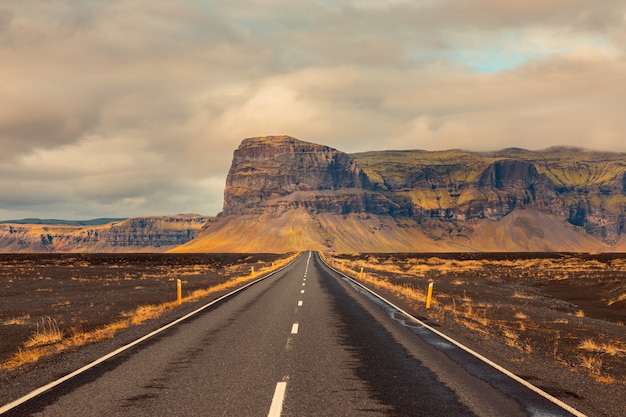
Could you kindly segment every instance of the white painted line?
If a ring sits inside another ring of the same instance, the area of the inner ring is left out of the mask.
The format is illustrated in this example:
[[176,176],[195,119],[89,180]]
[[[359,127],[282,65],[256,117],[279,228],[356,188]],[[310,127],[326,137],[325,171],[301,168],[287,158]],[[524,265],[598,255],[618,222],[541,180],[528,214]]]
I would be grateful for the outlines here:
[[301,300],[299,301],[298,302],[298,306],[302,306],[303,305],[303,301]]
[[305,275],[308,270],[309,265],[312,253],[313,252],[309,251],[309,255],[307,259],[307,262],[305,270]]
[[280,417],[282,413],[283,404],[285,395],[286,387],[287,382],[278,382],[275,390],[270,409],[267,417]]
[[577,417],[587,417],[586,415],[544,391],[506,369],[478,353],[434,328],[414,317],[409,313],[391,302],[367,287],[330,266],[320,257],[322,261],[327,267],[356,285],[393,307],[414,322],[436,334],[470,354],[484,362],[548,400],[564,409]]
[[295,323],[292,325],[291,334],[296,334],[298,333],[299,325],[298,323]]
[[302,290],[301,289],[301,293],[304,293],[306,291]]
[[25,395],[12,402],[0,407],[0,415],[47,391],[80,374],[121,353],[179,323],[182,322],[209,307],[273,275],[286,268],[298,259],[298,257],[291,262],[281,268],[236,289],[214,300],[154,331],[97,359],[90,363],[76,370]]
[[302,286],[305,286],[307,284],[303,283],[302,282]]

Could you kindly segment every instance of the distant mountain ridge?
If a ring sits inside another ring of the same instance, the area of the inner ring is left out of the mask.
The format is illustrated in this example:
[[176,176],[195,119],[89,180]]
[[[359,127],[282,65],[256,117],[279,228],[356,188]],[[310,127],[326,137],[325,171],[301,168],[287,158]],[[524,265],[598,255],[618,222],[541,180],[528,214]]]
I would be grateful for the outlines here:
[[127,218],[99,218],[87,220],[73,220],[51,219],[27,218],[17,220],[8,220],[0,221],[0,224],[36,224],[40,225],[44,224],[49,225],[64,225],[77,226],[100,225],[124,220]]
[[58,252],[162,252],[176,247],[193,239],[204,224],[213,220],[210,216],[190,215],[138,217],[111,221],[103,224],[84,222],[34,223],[10,223],[0,224],[0,252],[33,252],[37,253]]

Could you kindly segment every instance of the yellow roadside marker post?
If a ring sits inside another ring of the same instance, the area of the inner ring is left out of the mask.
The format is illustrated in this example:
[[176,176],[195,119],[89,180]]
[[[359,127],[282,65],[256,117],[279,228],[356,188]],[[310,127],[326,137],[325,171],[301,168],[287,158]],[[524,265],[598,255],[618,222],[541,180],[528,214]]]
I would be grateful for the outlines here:
[[428,288],[428,290],[426,302],[426,309],[430,309],[432,297],[433,288],[434,282],[430,282]]
[[363,277],[363,268],[362,266],[359,274],[359,279],[362,279]]
[[182,304],[182,281],[179,279],[177,279],[177,301],[178,305]]
[[254,267],[251,267],[251,277],[254,278],[255,276],[255,274]]

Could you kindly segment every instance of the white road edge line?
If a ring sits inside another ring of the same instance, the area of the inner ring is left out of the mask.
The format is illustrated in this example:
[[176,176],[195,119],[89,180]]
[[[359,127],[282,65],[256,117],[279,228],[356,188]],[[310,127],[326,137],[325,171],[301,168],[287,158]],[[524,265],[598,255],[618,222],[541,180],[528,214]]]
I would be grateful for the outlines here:
[[298,333],[299,325],[298,323],[293,323],[291,331],[291,334],[296,334]]
[[299,257],[288,264],[270,273],[228,293],[212,301],[160,328],[142,337],[107,354],[76,370],[29,393],[1,407],[0,408],[0,415],[45,392],[78,375],[121,353],[175,325],[176,325],[197,314],[203,310],[263,280],[268,278],[286,268],[298,259]]
[[569,412],[578,417],[588,417],[588,416],[549,394],[513,373],[492,361],[452,338],[412,316],[412,315],[367,287],[330,266],[320,257],[322,261],[328,268],[352,282],[396,309],[414,322],[436,334],[463,350],[479,359],[523,385],[548,400]]
[[303,301],[301,300],[299,301],[298,302],[298,306],[302,306],[303,305]]
[[286,389],[287,382],[278,382],[275,390],[270,409],[267,417],[281,417],[283,405]]

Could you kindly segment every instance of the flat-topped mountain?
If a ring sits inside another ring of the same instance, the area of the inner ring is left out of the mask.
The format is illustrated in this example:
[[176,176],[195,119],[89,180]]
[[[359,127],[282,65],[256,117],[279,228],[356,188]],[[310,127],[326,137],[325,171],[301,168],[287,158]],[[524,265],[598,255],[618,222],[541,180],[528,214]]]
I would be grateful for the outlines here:
[[204,227],[197,238],[177,250],[242,251],[282,251],[308,248],[344,251],[441,251],[474,250],[579,251],[620,250],[625,249],[624,228],[626,221],[626,154],[590,151],[563,147],[534,151],[514,148],[484,153],[457,150],[441,151],[382,151],[348,154],[326,146],[306,142],[287,136],[246,138],[235,152],[226,183],[223,211],[214,222]]

